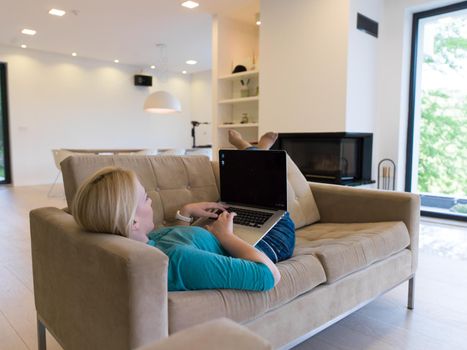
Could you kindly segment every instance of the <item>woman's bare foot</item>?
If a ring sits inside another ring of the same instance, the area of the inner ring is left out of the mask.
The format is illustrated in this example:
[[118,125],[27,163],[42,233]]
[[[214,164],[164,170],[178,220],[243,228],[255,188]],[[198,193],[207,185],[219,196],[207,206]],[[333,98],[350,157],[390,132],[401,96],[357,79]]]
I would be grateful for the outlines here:
[[251,144],[243,139],[241,134],[238,131],[231,129],[228,132],[229,142],[234,146],[241,150],[245,149],[252,146]]
[[268,132],[261,136],[261,137],[258,143],[258,148],[260,149],[269,150],[275,142],[277,140],[278,134],[274,132]]

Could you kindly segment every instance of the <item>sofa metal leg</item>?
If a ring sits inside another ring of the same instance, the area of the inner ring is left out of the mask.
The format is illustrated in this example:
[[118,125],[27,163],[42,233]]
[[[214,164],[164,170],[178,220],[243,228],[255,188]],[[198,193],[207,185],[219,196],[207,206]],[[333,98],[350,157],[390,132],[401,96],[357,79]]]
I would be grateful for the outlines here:
[[38,350],[46,350],[46,329],[43,323],[38,319],[37,320],[37,334],[38,346]]
[[408,301],[407,308],[411,310],[414,308],[414,296],[415,280],[415,276],[413,276],[408,282]]

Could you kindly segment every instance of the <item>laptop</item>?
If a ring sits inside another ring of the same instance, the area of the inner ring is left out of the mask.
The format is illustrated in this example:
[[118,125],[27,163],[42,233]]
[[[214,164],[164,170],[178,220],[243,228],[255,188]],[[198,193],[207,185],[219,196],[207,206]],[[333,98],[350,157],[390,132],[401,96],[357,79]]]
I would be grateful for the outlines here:
[[[283,216],[287,209],[287,190],[286,151],[242,150],[226,150],[220,149],[219,154],[220,184],[220,201],[229,206],[228,211],[238,213],[234,218],[234,233],[248,243],[254,245],[262,239]],[[205,220],[203,224],[209,223]]]

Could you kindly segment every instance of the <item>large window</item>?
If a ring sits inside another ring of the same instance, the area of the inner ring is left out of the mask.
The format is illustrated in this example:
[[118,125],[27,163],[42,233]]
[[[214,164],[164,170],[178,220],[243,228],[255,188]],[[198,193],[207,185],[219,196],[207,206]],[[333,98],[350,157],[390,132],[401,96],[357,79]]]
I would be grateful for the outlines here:
[[6,64],[0,62],[0,184],[6,184],[11,183],[10,169],[9,144],[8,118],[7,91],[7,85],[6,78],[7,80]]
[[467,220],[467,10],[467,0],[460,3],[432,10],[414,14],[413,21],[410,110],[409,121],[406,190],[411,192],[420,193],[421,197],[423,215],[463,220]]

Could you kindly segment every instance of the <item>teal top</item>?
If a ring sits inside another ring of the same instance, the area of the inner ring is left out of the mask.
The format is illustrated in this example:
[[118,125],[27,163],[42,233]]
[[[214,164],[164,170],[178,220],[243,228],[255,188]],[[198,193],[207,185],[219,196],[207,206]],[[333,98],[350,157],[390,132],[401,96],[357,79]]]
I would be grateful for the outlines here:
[[168,276],[168,291],[180,291],[202,289],[236,289],[260,291],[265,291],[274,287],[274,278],[272,273],[265,264],[232,257],[224,250],[215,236],[203,228],[194,226],[177,226],[164,228],[151,232],[148,236],[148,244],[158,248],[169,257]]

